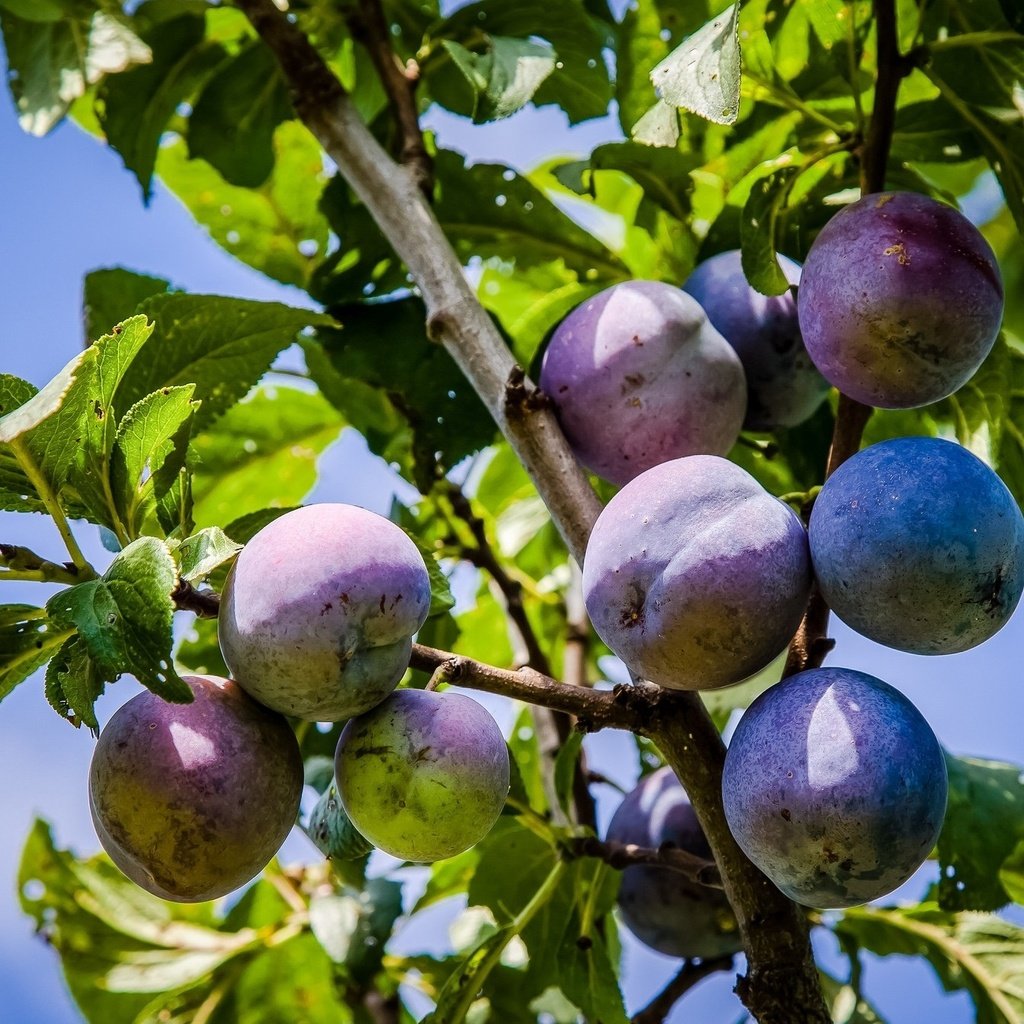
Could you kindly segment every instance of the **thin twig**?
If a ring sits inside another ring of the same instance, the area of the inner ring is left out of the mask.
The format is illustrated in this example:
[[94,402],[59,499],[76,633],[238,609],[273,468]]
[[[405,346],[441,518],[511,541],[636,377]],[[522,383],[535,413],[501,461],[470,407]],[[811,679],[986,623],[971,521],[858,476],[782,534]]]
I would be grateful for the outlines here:
[[617,870],[623,870],[632,866],[642,865],[662,867],[676,872],[697,885],[721,890],[722,886],[719,870],[715,863],[679,848],[668,845],[656,848],[600,840],[594,837],[581,837],[568,842],[570,855],[598,858]]
[[715,973],[731,969],[733,965],[733,955],[704,960],[699,962],[687,961],[659,994],[643,1009],[631,1018],[631,1024],[662,1024],[678,1000],[703,979]]
[[82,582],[84,578],[79,568],[72,562],[58,564],[43,558],[30,549],[22,546],[0,543],[0,579],[71,584]]

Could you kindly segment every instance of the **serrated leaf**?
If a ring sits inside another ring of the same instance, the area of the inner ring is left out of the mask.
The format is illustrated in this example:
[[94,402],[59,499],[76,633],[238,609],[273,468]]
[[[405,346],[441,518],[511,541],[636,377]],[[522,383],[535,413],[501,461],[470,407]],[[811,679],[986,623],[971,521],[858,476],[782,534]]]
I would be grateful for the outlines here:
[[834,927],[841,937],[881,956],[896,954],[924,957],[932,965],[945,991],[967,990],[974,1004],[977,1024],[1019,1024],[1024,1017],[1024,930],[993,915],[971,913],[945,914],[932,902],[905,908],[882,908],[860,907],[848,909]]
[[60,626],[77,628],[100,681],[114,681],[127,671],[160,697],[171,701],[190,702],[192,692],[171,666],[173,604],[170,596],[177,579],[175,564],[165,544],[154,538],[144,537],[132,543],[116,556],[102,577],[61,591],[46,604],[48,615]]
[[138,308],[156,324],[152,337],[126,373],[117,398],[122,410],[149,394],[171,386],[195,384],[195,398],[203,402],[196,415],[195,428],[199,432],[246,395],[268,368],[278,353],[292,343],[299,331],[307,327],[333,325],[335,320],[324,315],[274,302],[263,302],[209,295],[169,294],[147,298]]
[[274,160],[270,178],[256,190],[229,185],[205,160],[188,160],[185,143],[181,140],[160,148],[156,172],[166,186],[176,194],[216,243],[235,257],[281,283],[307,287],[314,269],[327,252],[328,224],[317,206],[326,176],[320,147],[304,126],[292,121],[280,124],[273,136]]
[[180,577],[190,583],[196,583],[206,578],[210,573],[233,559],[241,549],[242,545],[232,540],[218,527],[208,527],[181,542],[174,552]]
[[717,124],[734,124],[738,115],[741,75],[741,62],[738,19],[740,3],[735,3],[687,38],[651,71],[650,78],[660,99],[673,106],[685,109]]
[[777,259],[780,214],[787,201],[793,183],[801,171],[796,167],[784,167],[754,183],[743,211],[740,226],[741,256],[743,272],[751,286],[764,295],[781,295],[789,288],[789,283]]
[[0,701],[4,698],[20,683],[49,660],[67,637],[67,631],[56,628],[49,622],[44,609],[24,604],[9,604],[0,606]]
[[169,283],[166,279],[145,275],[119,267],[96,269],[85,275],[83,287],[83,310],[86,327],[86,344],[91,342],[109,332],[112,327],[131,317],[137,310],[140,303],[151,296],[164,293],[168,290]]
[[[0,508],[10,511],[37,512],[45,511],[45,506],[10,445],[0,440]],[[12,411],[28,402],[37,392],[36,388],[28,382],[10,374],[0,374],[0,421]]]
[[162,22],[144,38],[152,51],[152,62],[107,79],[98,91],[99,119],[108,142],[121,156],[126,167],[134,173],[140,185],[145,202],[151,197],[151,183],[161,138],[179,104],[190,99],[225,57],[225,51],[217,42],[205,42],[205,22],[203,16],[186,15]]
[[946,754],[949,789],[946,817],[938,841],[938,850],[941,872],[938,889],[939,904],[948,911],[971,910],[994,911],[1006,904],[1011,898],[999,878],[1000,867],[1024,836],[1024,786],[1021,766],[1002,762],[956,757]]
[[659,98],[630,128],[630,137],[636,143],[657,148],[675,148],[681,136],[678,109]]
[[105,684],[90,656],[88,648],[79,635],[75,634],[66,641],[47,666],[44,689],[48,702],[57,713],[76,727],[84,725],[97,735],[99,728],[94,709],[95,701],[104,694]]
[[274,162],[273,138],[276,127],[282,121],[294,115],[280,69],[270,49],[261,40],[253,40],[220,66],[203,88],[188,120],[187,140],[190,157],[206,159],[231,185],[249,188],[259,187],[269,178]]
[[411,538],[419,549],[427,568],[431,590],[431,599],[428,618],[442,615],[452,609],[456,602],[451,590],[450,584],[432,547],[423,543],[414,535],[410,534]]
[[199,406],[192,398],[195,389],[192,385],[165,388],[143,398],[128,410],[119,423],[111,456],[110,480],[115,503],[128,538],[137,538],[148,517],[163,500],[186,463],[188,441],[191,433],[192,421]]
[[122,71],[151,59],[149,47],[134,33],[125,19],[104,9],[93,0],[71,6],[64,4],[64,16],[57,20],[29,21],[10,13],[10,7],[0,11],[0,18],[9,70],[8,81],[18,109],[21,128],[33,135],[44,136],[64,117],[72,103],[105,75]]
[[260,389],[248,400],[229,409],[212,427],[195,437],[193,447],[197,460],[193,477],[194,519],[200,527],[217,524],[279,504],[283,508],[297,506],[315,485],[317,460],[326,447],[338,438],[343,422],[333,407],[320,395],[291,388]]

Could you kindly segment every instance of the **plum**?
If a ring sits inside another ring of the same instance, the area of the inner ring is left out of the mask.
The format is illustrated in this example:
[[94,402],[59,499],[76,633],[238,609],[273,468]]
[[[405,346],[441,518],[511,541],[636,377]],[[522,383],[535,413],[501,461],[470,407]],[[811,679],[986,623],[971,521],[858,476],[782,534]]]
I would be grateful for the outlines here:
[[[801,337],[794,295],[789,292],[776,296],[763,296],[749,284],[743,272],[740,250],[730,250],[715,255],[699,264],[682,287],[700,303],[712,324],[737,352],[745,371],[747,388],[747,407],[744,428],[764,432],[798,425],[812,415],[827,395],[829,387],[808,356]],[[800,265],[784,256],[778,256],[784,275],[791,285],[799,285]]]
[[371,711],[346,723],[335,754],[336,779],[343,805],[357,831],[381,850],[407,861],[430,862],[459,854],[485,837],[500,814],[509,789],[510,765],[507,746],[495,721],[481,705],[463,694],[405,689],[397,691]]
[[991,350],[1001,324],[1004,292],[997,260],[981,233],[958,211],[929,197],[907,192],[870,194],[846,207],[825,225],[806,256],[798,298],[799,321],[807,351],[825,378],[847,395],[861,403],[888,408],[908,408],[935,402],[951,394],[969,379]]
[[666,460],[697,453],[725,455],[738,436],[746,408],[746,389],[742,366],[733,349],[711,325],[695,299],[662,282],[637,280],[613,285],[575,308],[557,327],[545,352],[540,377],[541,388],[552,400],[565,435],[582,465],[615,484],[624,484],[643,471]]
[[854,906],[884,896],[906,881],[928,856],[940,832],[947,800],[947,776],[943,752],[929,725],[912,703],[894,687],[868,674],[844,668],[823,668],[804,671],[768,689],[753,702],[739,722],[727,751],[722,782],[726,820],[737,843],[749,857],[788,897],[803,905],[822,909]]
[[[679,872],[662,866],[634,865],[624,870],[618,895],[618,905],[625,924],[640,941],[659,952],[675,957],[716,957],[740,951],[741,943],[736,920],[723,892],[690,881]],[[713,855],[686,794],[670,768],[665,766],[644,778],[622,801],[611,820],[606,838],[613,842],[656,848],[666,844],[708,859]]]
[[828,479],[815,501],[809,525],[810,550],[817,578],[826,600],[849,626],[866,637],[899,650],[921,654],[947,654],[970,649],[992,636],[1008,621],[1024,590],[1024,518],[1008,489],[990,468],[957,443],[934,438],[902,437],[871,445],[848,460]]
[[102,731],[91,761],[89,784],[90,807],[100,843],[113,861],[132,881],[157,897],[180,902],[198,902],[218,898],[241,886],[258,874],[280,847],[297,818],[303,782],[303,767],[297,740],[284,718],[253,701],[234,681],[212,676],[183,676],[195,695],[191,704],[171,704],[147,691],[134,697],[118,709]]
[[244,547],[231,569],[223,592],[218,625],[221,650],[233,678],[254,698],[276,711],[311,721],[341,721],[376,706],[394,689],[408,665],[412,637],[424,622],[430,606],[430,584],[424,560],[413,541],[397,526],[377,514],[352,505],[324,503],[289,511],[261,530]]
[[682,689],[708,689],[736,683],[764,667],[787,645],[800,622],[812,582],[806,530],[790,508],[764,490],[753,477],[736,465],[718,456],[698,455],[663,463],[630,481],[605,507],[594,526],[585,555],[583,577],[586,606],[597,633],[630,670],[664,686]]

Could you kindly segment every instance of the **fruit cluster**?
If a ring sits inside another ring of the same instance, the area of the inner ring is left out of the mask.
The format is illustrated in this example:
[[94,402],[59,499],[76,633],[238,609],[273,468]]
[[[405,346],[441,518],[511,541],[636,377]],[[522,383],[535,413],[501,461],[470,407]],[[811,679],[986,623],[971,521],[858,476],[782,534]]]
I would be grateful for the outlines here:
[[[852,203],[819,233],[803,268],[784,260],[784,273],[800,293],[765,298],[748,286],[736,251],[711,258],[680,289],[652,281],[626,281],[591,298],[559,324],[545,353],[540,379],[582,464],[620,487],[593,528],[582,572],[587,609],[597,633],[634,674],[669,688],[700,690],[734,685],[765,667],[792,641],[814,586],[852,629],[895,649],[924,654],[956,653],[982,643],[1006,623],[1024,590],[1024,517],[998,477],[966,449],[937,438],[899,438],[870,446],[845,462],[820,489],[808,525],[726,456],[741,431],[795,426],[814,413],[833,385],[857,400],[895,409],[938,401],[966,381],[991,349],[1002,317],[1002,286],[994,258],[976,229],[953,209],[915,194],[883,193]],[[288,512],[251,539],[233,565],[222,597],[218,637],[233,681],[190,676],[195,703],[176,707],[145,693],[118,710],[100,737],[90,776],[92,809],[102,843],[116,863],[140,885],[168,899],[203,900],[227,893],[260,871],[296,819],[302,783],[302,759],[285,715],[310,721],[346,722],[335,757],[335,784],[320,801],[311,831],[325,850],[367,841],[404,860],[426,862],[460,853],[488,833],[510,787],[508,751],[498,726],[480,705],[460,694],[396,688],[430,604],[429,575],[416,545],[391,522],[357,507],[324,504]],[[798,673],[765,691],[745,713],[730,744],[722,782],[726,820],[740,847],[790,898],[813,907],[844,907],[885,895],[911,875],[935,845],[946,804],[943,750],[919,712],[889,684],[849,668],[821,668]],[[642,940],[670,955],[711,957],[738,949],[736,925],[724,897],[657,866],[627,868],[619,899],[624,919]],[[622,803],[608,831],[609,840],[711,855],[691,807],[670,770],[649,775]]]

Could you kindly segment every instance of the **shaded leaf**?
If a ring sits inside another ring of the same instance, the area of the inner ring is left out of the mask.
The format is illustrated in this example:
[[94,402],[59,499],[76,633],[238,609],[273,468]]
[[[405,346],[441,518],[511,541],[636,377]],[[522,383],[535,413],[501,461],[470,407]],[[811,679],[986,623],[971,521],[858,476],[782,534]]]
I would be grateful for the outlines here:
[[44,609],[24,604],[8,604],[0,606],[0,700],[7,696],[16,686],[49,660],[67,637],[67,631],[56,628],[49,622]]
[[206,578],[213,571],[229,562],[238,554],[242,546],[234,541],[219,527],[213,526],[202,530],[183,541],[174,551],[180,577],[190,583],[196,583]]
[[789,289],[789,283],[777,259],[779,218],[793,184],[800,171],[798,167],[785,167],[754,183],[743,210],[740,233],[743,272],[751,286],[764,295],[781,295]]
[[142,274],[119,267],[94,270],[85,275],[83,289],[83,309],[86,326],[86,343],[90,342],[108,333],[113,326],[126,320],[134,314],[143,300],[168,291],[169,284],[168,280]]

